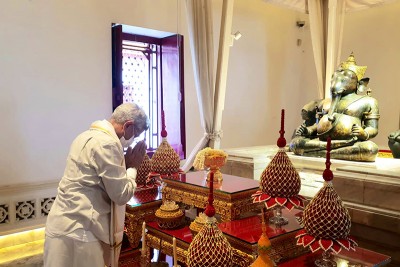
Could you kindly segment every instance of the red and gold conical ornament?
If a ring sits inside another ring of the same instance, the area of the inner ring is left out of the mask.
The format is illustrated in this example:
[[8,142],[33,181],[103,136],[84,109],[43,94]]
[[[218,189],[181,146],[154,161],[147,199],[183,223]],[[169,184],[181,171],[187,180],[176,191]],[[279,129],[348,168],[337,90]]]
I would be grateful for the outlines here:
[[281,130],[279,131],[280,135],[277,142],[279,149],[277,153],[262,173],[260,179],[260,190],[253,194],[252,197],[254,203],[260,202],[264,202],[268,210],[276,206],[285,207],[291,211],[294,207],[304,207],[304,197],[298,195],[301,187],[301,183],[300,176],[287,155],[285,151],[286,141],[284,137],[284,109],[281,110]]
[[333,174],[330,168],[330,153],[331,139],[328,137],[327,145],[326,168],[323,173],[323,177],[325,181],[323,186],[303,211],[302,222],[304,226],[304,229],[300,230],[296,236],[297,240],[297,244],[305,247],[309,246],[312,252],[318,251],[320,249],[327,251],[331,250],[336,253],[340,252],[342,248],[355,250],[356,243],[354,239],[349,236],[351,225],[351,219],[347,209],[344,206],[342,201],[335,190],[332,183],[333,178]]
[[165,119],[164,112],[162,112],[162,130],[161,132],[162,142],[154,154],[151,160],[151,172],[150,176],[160,176],[161,178],[168,177],[176,177],[182,172],[180,168],[180,158],[177,152],[170,145],[167,140],[167,133],[165,125]]
[[155,186],[154,186],[150,188],[139,188],[135,191],[134,196],[134,200],[137,201],[133,204],[135,205],[139,203],[145,203],[150,202],[156,200],[159,195],[159,191],[157,187]]
[[233,249],[226,238],[218,227],[216,218],[214,217],[215,213],[215,209],[213,206],[213,185],[214,173],[211,173],[210,178],[210,190],[207,207],[204,213],[208,216],[207,220],[203,227],[193,239],[189,247],[187,257],[188,267],[212,267],[233,266]]
[[136,182],[138,188],[145,187],[149,186],[146,182],[151,171],[151,163],[150,159],[146,153],[141,164],[139,166],[137,172]]

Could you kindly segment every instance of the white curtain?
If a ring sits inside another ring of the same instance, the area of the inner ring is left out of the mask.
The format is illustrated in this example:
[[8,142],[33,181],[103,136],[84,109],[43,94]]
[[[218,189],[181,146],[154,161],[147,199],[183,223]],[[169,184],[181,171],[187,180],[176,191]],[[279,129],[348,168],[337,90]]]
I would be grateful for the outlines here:
[[346,12],[349,12],[356,11],[377,6],[385,4],[396,1],[399,1],[397,0],[346,0]]
[[[396,1],[400,1],[398,0],[345,0],[346,4],[346,12],[356,11],[381,5]],[[274,4],[279,5],[302,12],[307,12],[307,8],[308,0],[263,0],[266,2]]]
[[345,7],[345,0],[329,0],[328,13],[328,18],[327,41],[326,65],[325,82],[325,98],[330,97],[330,85],[331,77],[333,73],[339,64],[341,56],[341,47],[343,36],[343,30]]
[[323,3],[319,0],[309,0],[308,3],[310,29],[314,59],[316,69],[317,77],[317,87],[319,98],[324,98],[325,74],[326,76],[325,61],[325,43],[326,43],[324,34],[325,30],[325,20]]
[[211,7],[212,3],[208,0],[186,0],[186,4],[189,30],[189,36],[194,73],[195,84],[197,93],[199,106],[201,123],[205,133],[187,158],[183,168],[185,172],[189,170],[198,151],[202,149],[208,144],[213,128],[214,88],[214,57],[213,53],[214,49],[212,12]]
[[233,15],[233,8],[234,0],[223,0],[222,12],[221,19],[221,24],[219,42],[218,59],[217,63],[216,76],[215,92],[214,101],[214,115],[213,134],[214,138],[210,140],[210,147],[218,149],[220,148],[220,146],[222,135],[222,113],[224,109],[226,87],[228,67],[229,53],[231,44],[233,41],[231,32]]
[[318,90],[319,98],[330,97],[330,91],[329,89],[331,76],[340,62],[340,49],[342,41],[342,37],[345,8],[345,0],[331,0],[327,1],[323,0],[308,0],[308,6],[312,44],[317,75]]
[[182,171],[188,171],[192,165],[196,154],[210,143],[210,147],[219,148],[220,142],[222,135],[221,125],[222,113],[225,97],[227,65],[229,54],[229,41],[231,28],[233,8],[233,0],[224,0],[223,3],[221,24],[220,41],[216,74],[216,84],[214,81],[214,58],[213,53],[214,49],[213,34],[212,11],[212,1],[208,0],[186,0],[187,15],[188,19],[189,35],[196,88],[200,112],[201,122],[205,133],[187,158]]

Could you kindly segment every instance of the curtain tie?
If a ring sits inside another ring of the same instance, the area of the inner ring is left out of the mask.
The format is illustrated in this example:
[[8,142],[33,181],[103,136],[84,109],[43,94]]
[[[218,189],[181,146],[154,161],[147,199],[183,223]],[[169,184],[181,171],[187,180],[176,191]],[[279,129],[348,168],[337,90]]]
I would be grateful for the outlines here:
[[204,134],[208,139],[213,141],[217,140],[221,140],[223,136],[223,131],[221,130],[219,131],[218,131],[211,133],[206,133]]

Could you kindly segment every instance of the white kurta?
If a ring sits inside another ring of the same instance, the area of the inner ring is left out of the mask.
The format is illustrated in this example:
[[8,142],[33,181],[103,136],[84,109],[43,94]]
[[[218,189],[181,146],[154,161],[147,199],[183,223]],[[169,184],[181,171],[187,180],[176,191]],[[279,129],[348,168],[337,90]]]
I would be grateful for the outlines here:
[[[107,120],[93,122],[91,129],[79,135],[73,142],[68,156],[64,175],[59,184],[58,194],[47,219],[46,228],[46,235],[51,237],[64,236],[73,236],[77,233],[81,233],[82,229],[89,232],[89,242],[91,232],[96,239],[108,244],[113,240],[115,245],[121,242],[124,225],[125,205],[132,197],[136,186],[135,179],[137,170],[131,169],[127,172],[125,166],[125,161],[122,147],[113,127]],[[115,204],[114,215],[117,219],[114,225],[114,233],[110,233],[111,209],[112,205],[111,201]]]

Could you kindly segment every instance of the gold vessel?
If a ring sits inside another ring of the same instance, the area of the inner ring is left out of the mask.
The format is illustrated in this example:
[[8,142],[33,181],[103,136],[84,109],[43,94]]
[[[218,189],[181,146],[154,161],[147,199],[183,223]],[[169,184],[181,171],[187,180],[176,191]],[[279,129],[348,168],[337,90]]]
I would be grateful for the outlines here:
[[172,201],[166,200],[155,213],[157,223],[160,228],[167,229],[172,229],[180,227],[183,223],[184,222],[185,214],[184,213],[174,201]]
[[207,181],[211,180],[210,179],[210,173],[213,172],[214,174],[214,182],[220,182],[223,180],[222,175],[221,171],[220,173],[220,169],[226,162],[226,156],[217,155],[213,156],[206,156],[204,162],[204,166],[210,169],[207,175]]
[[202,229],[207,220],[207,216],[202,212],[203,213],[200,213],[190,225],[189,228],[191,231],[193,238],[195,237],[198,232]]

